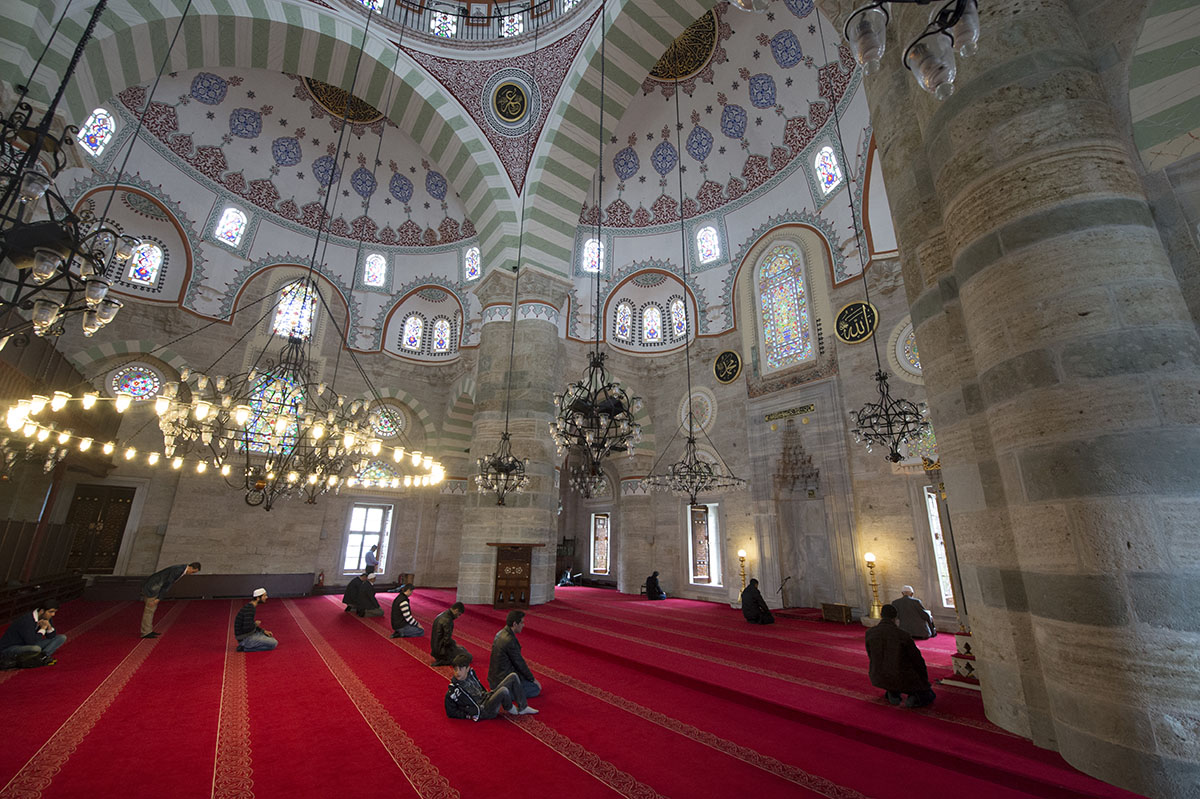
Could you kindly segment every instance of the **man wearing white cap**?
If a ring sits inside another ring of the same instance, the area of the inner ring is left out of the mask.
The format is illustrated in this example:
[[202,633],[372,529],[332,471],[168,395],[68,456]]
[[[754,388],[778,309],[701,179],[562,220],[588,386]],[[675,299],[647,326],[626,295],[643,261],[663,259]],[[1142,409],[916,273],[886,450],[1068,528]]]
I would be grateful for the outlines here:
[[238,642],[237,650],[246,652],[259,651],[271,651],[277,647],[278,642],[271,632],[263,629],[260,622],[255,617],[257,606],[268,601],[268,595],[265,588],[258,588],[254,590],[252,600],[241,608],[234,620],[234,635]]
[[902,588],[902,596],[891,603],[896,609],[898,613],[898,626],[915,639],[925,639],[938,635],[931,614],[915,596],[913,587],[905,584]]

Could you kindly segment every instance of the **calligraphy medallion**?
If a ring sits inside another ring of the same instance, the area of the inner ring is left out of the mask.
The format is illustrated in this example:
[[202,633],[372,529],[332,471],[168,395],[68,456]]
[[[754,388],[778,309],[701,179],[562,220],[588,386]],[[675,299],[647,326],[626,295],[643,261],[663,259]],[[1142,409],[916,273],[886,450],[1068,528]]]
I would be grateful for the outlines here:
[[728,384],[733,382],[739,377],[742,367],[741,357],[735,351],[724,351],[717,356],[713,366],[714,375],[721,384]]
[[835,331],[838,338],[848,344],[860,343],[869,339],[878,326],[879,318],[876,308],[868,302],[858,301],[847,304],[838,312],[835,322]]

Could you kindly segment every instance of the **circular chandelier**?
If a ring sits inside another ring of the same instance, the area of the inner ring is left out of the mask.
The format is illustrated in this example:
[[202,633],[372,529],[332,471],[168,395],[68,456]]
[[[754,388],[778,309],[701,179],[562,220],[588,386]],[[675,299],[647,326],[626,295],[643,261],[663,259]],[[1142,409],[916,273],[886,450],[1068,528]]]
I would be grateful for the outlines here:
[[617,380],[613,379],[604,367],[606,354],[593,349],[589,355],[589,363],[582,380],[571,384],[554,398],[556,416],[549,426],[560,456],[568,449],[582,458],[581,469],[594,476],[602,474],[601,464],[612,453],[627,452],[632,456],[635,446],[641,439],[641,425],[633,418],[643,405],[640,397],[630,397]]
[[521,492],[527,487],[529,480],[527,473],[528,459],[518,459],[511,453],[511,434],[506,430],[502,433],[497,452],[478,458],[477,463],[479,471],[475,478],[476,486],[481,493],[497,493],[497,505],[504,506],[506,494]]
[[740,489],[746,485],[747,480],[735,476],[721,464],[713,464],[699,458],[697,450],[697,443],[694,436],[689,436],[686,441],[684,454],[682,458],[668,466],[665,472],[648,476],[641,481],[645,486],[688,496],[690,505],[696,505],[699,495],[723,489]]
[[919,406],[904,398],[894,399],[890,396],[887,373],[879,369],[875,374],[880,396],[878,402],[865,404],[861,409],[850,411],[850,417],[855,426],[851,431],[857,443],[864,443],[869,453],[875,445],[887,447],[888,453],[885,457],[889,462],[897,463],[904,459],[899,449],[902,445],[919,440],[929,427],[929,422],[924,419],[926,409],[923,403]]

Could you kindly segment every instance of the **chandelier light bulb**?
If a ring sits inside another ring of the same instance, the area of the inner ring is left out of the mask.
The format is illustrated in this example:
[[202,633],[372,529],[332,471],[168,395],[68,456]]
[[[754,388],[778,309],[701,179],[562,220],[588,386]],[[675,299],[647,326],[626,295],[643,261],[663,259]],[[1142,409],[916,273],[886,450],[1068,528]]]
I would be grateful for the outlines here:
[[291,419],[288,417],[281,415],[276,418],[273,427],[273,429],[276,435],[281,436],[285,435],[287,433]]
[[318,441],[325,436],[325,428],[323,424],[319,422],[312,424],[311,431],[311,435],[314,440]]
[[231,472],[231,466],[228,464],[223,464],[220,468],[220,474],[223,476],[228,476]]
[[906,67],[914,73],[920,86],[939,100],[945,100],[953,94],[956,71],[952,36],[946,32],[936,31],[922,36],[912,43],[905,53],[904,60]]
[[426,469],[431,469],[433,461],[432,456],[428,455],[424,455],[422,459],[422,466]]
[[327,485],[333,487],[337,485],[339,481],[337,475],[331,475],[327,481]]
[[90,437],[85,437],[80,440],[78,446],[79,450],[82,452],[88,451],[93,443],[93,439]]
[[114,256],[121,261],[127,261],[132,257],[135,247],[141,244],[141,240],[131,240],[124,237],[118,237],[114,246]]
[[173,469],[178,470],[182,468],[183,462],[183,458],[177,456],[173,458],[171,465]]
[[886,29],[889,19],[888,5],[884,3],[865,6],[854,12],[847,21],[844,31],[845,37],[853,46],[857,62],[863,67],[864,74],[873,74],[879,69],[881,60],[886,50]]
[[38,285],[44,284],[56,275],[62,263],[61,259],[54,252],[44,251],[37,251],[31,271],[31,279]]
[[36,432],[36,438],[39,442],[43,442],[48,439],[50,434],[50,430],[46,428],[38,428]]
[[136,457],[137,453],[136,449],[132,447],[128,447],[124,452],[124,456],[126,460],[131,460]]
[[975,54],[978,50],[978,41],[980,33],[980,23],[978,11],[977,0],[967,0],[963,8],[963,12],[960,18],[950,30],[959,56],[966,58]]
[[58,445],[64,445],[68,443],[70,439],[71,435],[69,431],[63,431],[58,435],[57,440]]
[[240,404],[235,407],[233,417],[237,426],[242,427],[249,421],[251,414],[251,409],[248,405]]
[[411,462],[414,467],[418,467],[421,465],[423,457],[423,453],[419,451],[413,451],[411,454]]
[[207,389],[209,382],[208,376],[202,373],[199,373],[196,380],[197,386],[200,391],[204,391]]
[[61,410],[66,406],[67,402],[71,399],[71,395],[62,391],[55,391],[51,400],[50,403],[51,410],[56,412]]
[[359,481],[356,477],[349,477],[346,482],[347,486],[352,488],[357,486]]
[[51,178],[39,169],[32,169],[23,176],[19,192],[21,202],[33,202],[38,200],[44,195],[51,185]]
[[155,400],[155,412],[160,417],[167,413],[171,406],[170,398],[160,395]]
[[25,437],[29,437],[34,435],[38,430],[38,428],[36,424],[32,422],[26,422],[22,428],[22,432]]
[[29,401],[29,415],[35,416],[41,413],[44,409],[49,401],[49,398],[43,395],[38,394],[34,394]]
[[110,287],[110,283],[105,278],[94,276],[85,281],[84,293],[86,302],[93,307],[97,306],[107,295]]
[[97,319],[103,324],[106,325],[113,321],[119,310],[123,307],[123,303],[119,300],[111,297],[105,297],[96,308]]
[[309,485],[316,485],[320,477],[316,474],[309,474],[307,477],[307,481]]
[[90,409],[95,406],[98,399],[98,392],[88,392],[83,395],[81,402],[84,409]]
[[412,475],[405,475],[403,479],[403,485],[407,488],[412,486]]
[[109,441],[104,444],[102,448],[102,453],[106,455],[110,455],[115,451],[115,446],[113,442]]
[[193,410],[193,413],[197,421],[203,421],[207,418],[212,407],[208,401],[204,400],[197,401]]
[[148,454],[147,461],[150,466],[156,466],[160,459],[160,454],[156,452],[152,452]]
[[207,468],[207,463],[204,461],[199,461],[196,465],[196,472],[202,474],[206,472]]
[[116,410],[121,413],[124,413],[130,406],[133,399],[132,395],[123,392],[117,394],[115,405]]
[[345,450],[349,451],[354,447],[356,440],[355,433],[348,431],[344,433],[342,443]]
[[376,456],[380,454],[382,447],[382,443],[380,439],[376,438],[371,438],[368,443],[368,450],[372,456]]

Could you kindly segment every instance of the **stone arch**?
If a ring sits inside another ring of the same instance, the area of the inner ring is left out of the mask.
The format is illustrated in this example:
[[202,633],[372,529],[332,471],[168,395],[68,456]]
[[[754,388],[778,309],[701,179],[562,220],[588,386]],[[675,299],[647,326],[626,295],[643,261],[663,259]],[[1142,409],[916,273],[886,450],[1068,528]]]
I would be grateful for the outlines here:
[[422,402],[403,388],[389,387],[377,388],[375,395],[363,395],[359,398],[368,403],[374,402],[377,398],[385,400],[391,399],[407,407],[414,415],[416,423],[420,425],[424,434],[426,448],[436,445],[437,438],[436,430],[429,412]]
[[[368,35],[357,85],[350,86],[363,33],[360,20],[309,5],[250,0],[233,5],[215,0],[194,0],[166,69],[180,71],[217,67],[254,68],[303,75],[347,89],[386,114],[434,160],[464,204],[476,228],[485,264],[499,264],[510,249],[515,256],[516,216],[512,191],[492,148],[458,102],[403,52],[397,61],[397,46],[382,35]],[[162,56],[161,48],[145,46],[145,42],[169,42],[185,6],[185,0],[127,0],[113,5],[100,21],[58,109],[69,122],[83,121],[94,107],[127,87],[153,79]],[[13,18],[0,33],[0,78],[13,85],[24,83],[54,23],[55,5],[18,0],[5,12]],[[41,68],[32,80],[32,99],[41,103],[53,95],[59,77],[56,70]],[[65,34],[52,43],[51,63],[66,63],[77,39]],[[83,30],[93,7],[72,7],[62,30]],[[388,80],[394,69],[397,80]]]
[[1155,172],[1200,152],[1200,85],[1196,81],[1192,62],[1181,55],[1180,49],[1188,47],[1187,42],[1200,36],[1200,15],[1177,4],[1150,3],[1128,67],[1128,97],[1133,140],[1147,172]]
[[[119,366],[141,360],[146,357],[159,361],[178,372],[189,365],[181,355],[170,348],[150,340],[127,339],[125,340],[107,340],[82,350],[65,352],[67,358],[89,382],[93,382]],[[100,364],[104,367],[98,372],[94,371]]]
[[465,453],[469,451],[472,435],[472,425],[475,408],[475,398],[476,384],[474,378],[469,376],[463,376],[451,390],[444,419],[440,444],[443,455],[448,456],[452,453],[458,457],[465,457]]

